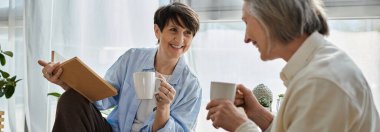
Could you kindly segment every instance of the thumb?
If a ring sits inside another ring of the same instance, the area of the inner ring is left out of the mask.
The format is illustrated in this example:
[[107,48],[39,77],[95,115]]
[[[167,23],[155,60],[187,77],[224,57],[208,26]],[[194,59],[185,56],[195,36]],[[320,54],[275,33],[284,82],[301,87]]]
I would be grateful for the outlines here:
[[38,64],[41,66],[46,67],[44,66],[48,65],[48,63],[42,60],[38,60]]
[[242,84],[238,84],[237,86],[237,90],[242,93],[245,94],[252,93],[250,89],[246,87]]

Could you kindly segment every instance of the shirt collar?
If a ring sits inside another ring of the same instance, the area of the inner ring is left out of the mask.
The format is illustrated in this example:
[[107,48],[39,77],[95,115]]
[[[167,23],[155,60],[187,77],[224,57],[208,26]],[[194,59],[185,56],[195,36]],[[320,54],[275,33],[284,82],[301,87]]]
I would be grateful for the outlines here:
[[288,86],[288,82],[292,80],[294,76],[310,62],[313,56],[315,50],[317,49],[324,44],[325,39],[324,38],[320,33],[316,32],[314,32],[307,38],[295,53],[294,53],[280,73],[280,76],[283,81],[285,86]]
[[[179,80],[180,76],[182,73],[185,67],[187,66],[185,61],[183,57],[184,56],[181,56],[178,61],[170,78],[167,80],[169,84],[177,84],[177,83]],[[149,52],[147,52],[147,57],[148,57],[146,62],[144,63],[143,67],[143,71],[155,71],[154,62],[156,53],[157,53],[158,48],[157,47],[153,49],[155,50],[149,50]]]

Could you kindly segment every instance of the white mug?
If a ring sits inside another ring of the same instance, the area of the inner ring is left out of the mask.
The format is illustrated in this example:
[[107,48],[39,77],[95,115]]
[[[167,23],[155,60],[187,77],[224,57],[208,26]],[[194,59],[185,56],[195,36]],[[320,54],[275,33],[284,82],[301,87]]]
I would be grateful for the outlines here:
[[155,72],[136,72],[132,74],[134,75],[133,76],[135,89],[137,96],[138,99],[152,99],[154,95],[155,90],[156,80]]
[[227,99],[233,102],[234,102],[236,93],[236,85],[235,83],[219,82],[212,81],[211,84],[210,98],[211,100],[216,99]]

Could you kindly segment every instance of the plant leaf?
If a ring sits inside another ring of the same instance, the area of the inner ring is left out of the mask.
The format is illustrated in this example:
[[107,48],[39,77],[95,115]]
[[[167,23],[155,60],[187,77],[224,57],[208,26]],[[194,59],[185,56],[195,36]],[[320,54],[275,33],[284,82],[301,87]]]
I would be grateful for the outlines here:
[[1,74],[2,74],[3,78],[8,78],[9,76],[9,74],[7,72],[0,70]]
[[4,93],[2,88],[0,86],[0,99],[3,95],[4,97]]
[[14,82],[16,83],[22,80],[23,79],[19,79]]
[[61,95],[61,94],[56,92],[52,92],[47,94],[49,97],[49,95],[52,96],[59,98]]
[[9,51],[4,51],[3,53],[8,56],[11,57],[13,57],[13,52]]
[[0,89],[4,87],[3,86],[7,83],[3,80],[1,80],[0,83]]
[[5,57],[1,52],[0,55],[0,62],[3,67],[6,63]]
[[5,94],[5,96],[8,100],[11,96],[12,98],[12,94],[13,95],[15,90],[15,86],[10,85],[6,85],[4,90]]
[[16,78],[16,76],[12,76],[14,77],[10,78],[10,81],[14,82]]

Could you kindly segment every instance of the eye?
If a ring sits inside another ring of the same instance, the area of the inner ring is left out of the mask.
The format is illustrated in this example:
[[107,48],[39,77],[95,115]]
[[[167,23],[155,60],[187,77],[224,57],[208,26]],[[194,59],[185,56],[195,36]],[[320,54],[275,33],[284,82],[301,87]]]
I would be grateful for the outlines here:
[[192,35],[192,32],[190,31],[185,31],[185,34],[188,35]]
[[176,32],[178,30],[175,28],[170,28],[169,30],[173,32]]

